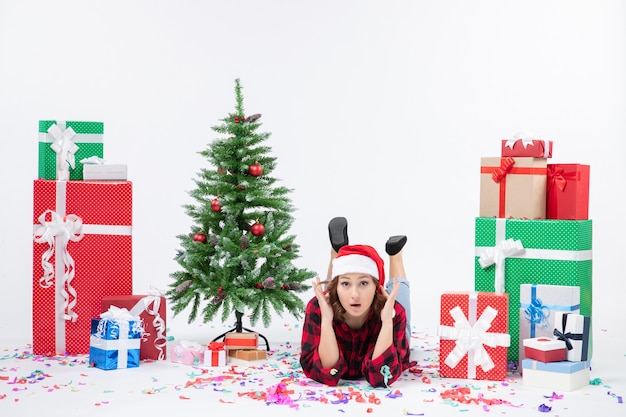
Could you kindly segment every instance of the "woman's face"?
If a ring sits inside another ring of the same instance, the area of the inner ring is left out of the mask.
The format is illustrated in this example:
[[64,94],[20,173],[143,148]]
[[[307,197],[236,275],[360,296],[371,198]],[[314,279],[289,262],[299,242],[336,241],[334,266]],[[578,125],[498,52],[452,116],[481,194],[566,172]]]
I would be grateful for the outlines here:
[[346,311],[345,315],[353,319],[364,319],[368,314],[377,290],[375,280],[370,275],[359,273],[348,273],[337,277],[337,295],[340,302]]

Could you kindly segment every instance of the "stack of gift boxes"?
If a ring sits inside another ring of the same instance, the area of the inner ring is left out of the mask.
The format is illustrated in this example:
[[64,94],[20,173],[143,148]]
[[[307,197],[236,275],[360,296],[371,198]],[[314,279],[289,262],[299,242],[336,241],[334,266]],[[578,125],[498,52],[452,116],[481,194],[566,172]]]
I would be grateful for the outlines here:
[[[572,390],[588,384],[591,352],[592,252],[592,222],[588,218],[589,190],[589,166],[577,163],[548,163],[552,155],[553,141],[524,137],[502,140],[500,157],[481,157],[479,215],[475,220],[475,252],[474,293],[443,293],[441,300],[440,334],[441,375],[445,377],[503,380],[510,365],[520,366],[524,384],[555,389]],[[560,345],[565,352],[550,352]]]
[[240,332],[232,331],[227,333],[223,337],[223,341],[214,340],[207,345],[203,345],[193,341],[183,340],[173,344],[170,347],[170,360],[175,363],[196,366],[214,367],[219,366],[224,366],[233,360],[240,359],[244,361],[252,361],[266,359],[266,352],[258,348],[259,333],[253,332]]
[[[138,353],[133,346],[141,341],[142,349],[150,343],[143,328],[138,309],[132,310],[133,320],[129,321],[127,315],[113,315],[108,305],[102,303],[109,297],[132,297],[132,183],[126,179],[126,165],[110,165],[104,163],[104,126],[103,122],[43,120],[39,121],[38,145],[38,179],[34,180],[33,209],[33,270],[32,315],[33,353],[40,355],[90,354],[93,365],[107,369],[138,366]],[[152,297],[141,308],[156,307],[161,317],[165,318],[165,312]]]

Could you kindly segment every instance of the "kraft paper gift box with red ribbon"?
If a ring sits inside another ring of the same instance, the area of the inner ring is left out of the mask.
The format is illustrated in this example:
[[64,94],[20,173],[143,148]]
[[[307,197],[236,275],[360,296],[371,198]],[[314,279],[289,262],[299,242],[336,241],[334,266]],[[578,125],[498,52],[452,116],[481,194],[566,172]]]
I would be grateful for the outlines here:
[[523,385],[549,389],[552,391],[573,391],[590,384],[590,361],[571,362],[567,361],[552,362],[546,363],[530,359],[524,359],[522,362],[522,381]]
[[590,176],[590,166],[582,164],[548,164],[547,169],[547,200],[546,217],[549,219],[572,220],[588,220]]
[[226,349],[258,349],[258,341],[259,335],[255,332],[229,332],[224,336],[224,340]]
[[506,139],[501,141],[501,157],[523,157],[546,158],[551,158],[552,156],[553,142],[536,138],[519,137],[515,137],[512,139]]
[[39,137],[38,178],[52,180],[83,180],[83,165],[81,160],[95,156],[102,158],[104,153],[103,134],[103,123],[91,121],[73,121],[39,120]]
[[140,351],[140,360],[165,360],[167,355],[166,322],[166,300],[162,292],[155,290],[151,290],[145,295],[131,295],[109,296],[103,297],[102,302],[102,311],[106,311],[112,306],[128,309],[132,314],[140,317],[144,324],[144,331]]
[[119,309],[113,306],[107,311],[101,314],[99,318],[91,318],[91,333],[89,355],[89,362],[91,366],[106,370],[138,367],[140,363],[140,344],[143,327],[141,319],[133,315],[127,309]]
[[170,348],[169,357],[171,362],[195,366],[199,366],[203,364],[205,355],[206,347],[201,345],[197,342],[185,340],[182,340],[171,345]]
[[227,355],[224,342],[218,342],[214,341],[209,343],[206,349],[204,356],[204,365],[207,366],[214,367],[225,366],[227,363]]
[[508,351],[510,361],[519,361],[520,288],[521,284],[532,283],[544,285],[564,285],[580,287],[580,313],[592,318],[592,220],[573,221],[476,218],[475,223],[475,257],[474,290],[481,291],[508,292],[510,305],[509,314],[509,332],[511,336],[511,345]]
[[580,309],[580,286],[558,285],[554,285],[520,284],[519,322],[519,360],[525,359],[525,351],[523,343],[524,339],[532,339],[537,337],[552,338],[555,327],[557,327],[556,318],[558,312],[579,313]]
[[508,314],[508,296],[504,294],[499,294],[487,292],[445,292],[441,297],[440,323],[438,330],[440,353],[440,375],[444,377],[501,381],[505,379],[508,368],[507,357],[507,350],[510,343],[510,337],[507,332]]
[[555,338],[539,337],[525,339],[523,340],[524,352],[524,357],[530,359],[546,363],[549,362],[556,362],[566,360],[567,356],[567,351],[565,342]]
[[481,161],[480,180],[480,200],[479,217],[518,218],[538,219],[546,217],[547,160],[543,158],[519,157],[482,157]]
[[32,321],[33,349],[34,354],[52,355],[57,354],[85,354],[89,352],[89,338],[92,318],[102,314],[101,303],[103,297],[113,295],[132,295],[132,182],[99,182],[34,180]]
[[534,219],[545,218],[546,208],[547,162],[546,158],[518,157],[482,157],[481,161],[480,190],[480,202],[479,217],[526,218]]
[[555,327],[553,333],[555,337],[565,342],[567,351],[567,361],[586,361],[590,359],[589,349],[591,336],[590,321],[590,317],[584,316],[579,314],[563,312],[557,312],[555,315]]

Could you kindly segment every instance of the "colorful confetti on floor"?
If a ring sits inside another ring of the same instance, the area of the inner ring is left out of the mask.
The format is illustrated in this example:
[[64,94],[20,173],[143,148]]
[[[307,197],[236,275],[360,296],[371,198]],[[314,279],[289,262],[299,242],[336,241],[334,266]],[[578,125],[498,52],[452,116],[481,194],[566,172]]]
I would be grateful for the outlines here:
[[[437,340],[432,330],[412,332],[412,357],[418,364],[407,371],[390,388],[374,389],[363,381],[346,381],[338,387],[328,387],[306,378],[299,369],[298,342],[288,341],[274,344],[266,360],[252,361],[232,360],[224,367],[193,366],[173,363],[168,360],[142,362],[137,369],[103,370],[91,367],[87,355],[46,357],[32,354],[28,347],[0,350],[0,412],[3,417],[22,416],[39,407],[46,407],[46,416],[68,415],[67,410],[79,410],[91,415],[102,409],[109,413],[129,407],[145,410],[189,412],[207,410],[207,404],[213,409],[229,411],[271,407],[274,414],[304,415],[308,414],[360,412],[372,414],[422,416],[497,414],[511,416],[540,412],[561,416],[578,416],[582,407],[599,407],[626,414],[622,399],[626,384],[623,376],[618,385],[603,381],[611,375],[594,375],[588,386],[572,392],[561,392],[524,386],[516,367],[510,365],[507,379],[503,381],[470,380],[441,378],[438,372],[439,353]],[[618,352],[615,359],[622,359],[622,371],[626,369],[623,352]],[[170,344],[176,341],[170,336]]]

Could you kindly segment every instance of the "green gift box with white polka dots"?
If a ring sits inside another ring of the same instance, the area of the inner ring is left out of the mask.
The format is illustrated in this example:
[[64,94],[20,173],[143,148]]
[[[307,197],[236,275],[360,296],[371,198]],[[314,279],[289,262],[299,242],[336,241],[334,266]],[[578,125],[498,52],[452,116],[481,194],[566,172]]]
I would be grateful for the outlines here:
[[[103,122],[85,121],[64,121],[65,129],[71,127],[76,134],[72,139],[78,148],[75,154],[75,168],[69,168],[70,174],[70,180],[83,180],[83,165],[80,161],[88,157],[96,156],[100,158],[104,158],[103,127]],[[39,120],[38,167],[38,179],[56,180],[57,170],[56,164],[57,160],[57,155],[51,147],[55,140],[48,130],[52,125],[58,124],[62,126],[63,122],[55,120]]]
[[519,361],[519,322],[520,288],[521,284],[580,286],[580,314],[592,318],[592,220],[532,220],[477,217],[475,221],[475,262],[474,287],[475,291],[496,291],[496,277],[499,266],[495,263],[485,267],[481,266],[481,257],[506,240],[519,241],[524,248],[517,253],[497,259],[503,266],[504,292],[509,294],[509,331],[511,338],[511,344],[508,350],[508,358],[512,361]]

